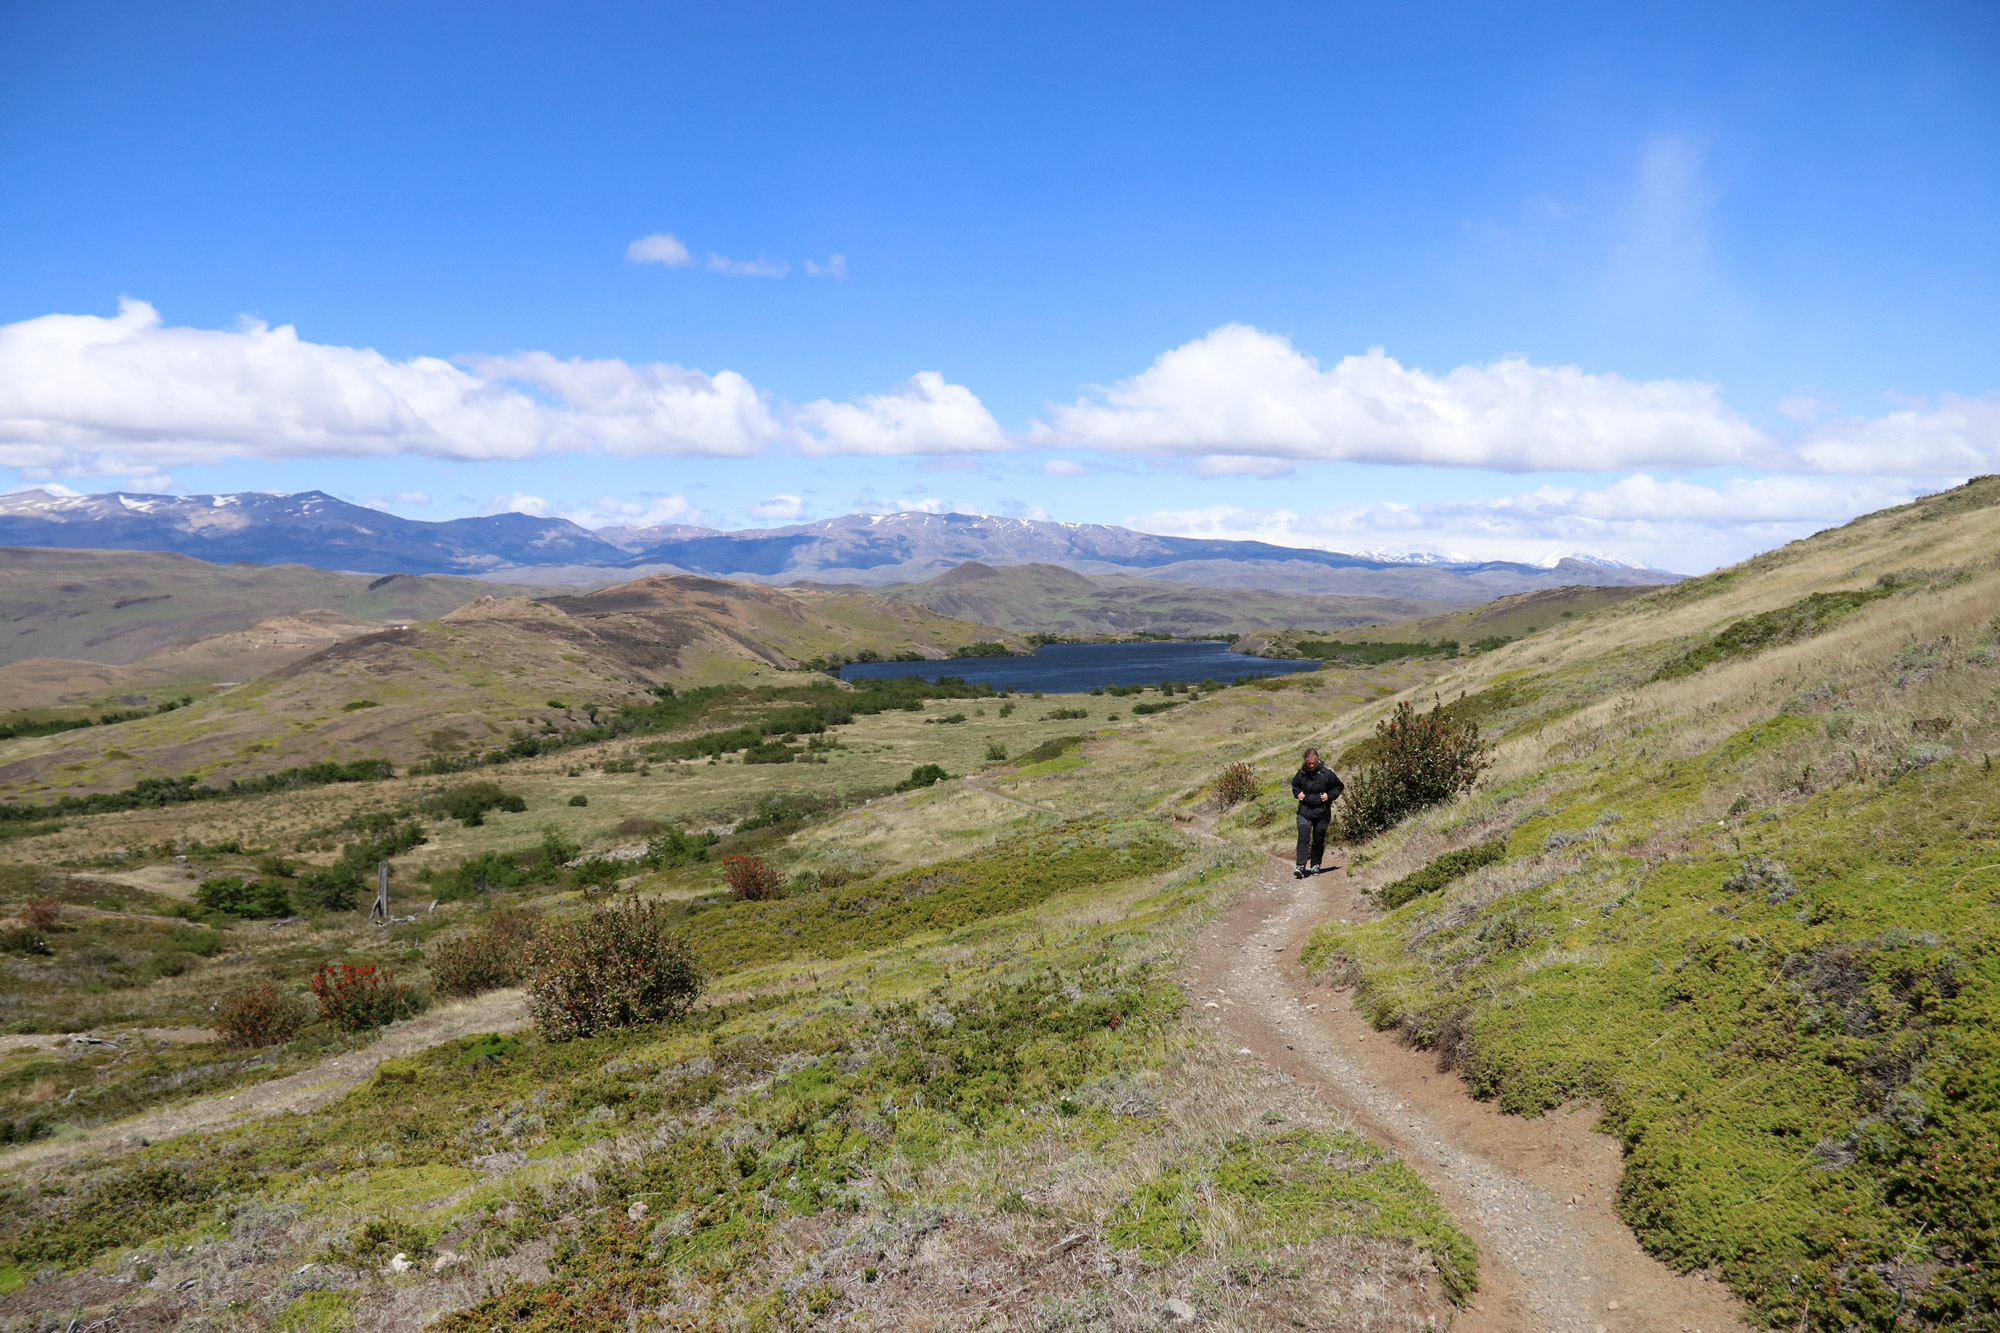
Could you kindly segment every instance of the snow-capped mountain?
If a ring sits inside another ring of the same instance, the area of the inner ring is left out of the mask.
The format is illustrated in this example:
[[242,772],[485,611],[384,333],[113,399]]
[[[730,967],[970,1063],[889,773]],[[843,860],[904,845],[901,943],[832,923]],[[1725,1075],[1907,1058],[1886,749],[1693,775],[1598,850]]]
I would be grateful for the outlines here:
[[72,497],[32,490],[0,497],[0,545],[160,550],[221,562],[300,563],[334,570],[505,575],[514,580],[590,581],[648,570],[680,571],[768,583],[810,581],[875,585],[926,580],[970,559],[993,565],[1048,563],[1093,575],[1138,576],[1214,586],[1472,601],[1559,584],[1636,584],[1671,581],[1677,576],[1591,558],[1560,557],[1552,564],[1479,561],[1427,548],[1398,555],[1341,553],[1258,542],[1153,535],[1115,526],[948,513],[857,514],[782,527],[731,532],[675,524],[590,530],[568,521],[514,513],[432,522],[399,518],[322,493],[175,496],[116,493]]

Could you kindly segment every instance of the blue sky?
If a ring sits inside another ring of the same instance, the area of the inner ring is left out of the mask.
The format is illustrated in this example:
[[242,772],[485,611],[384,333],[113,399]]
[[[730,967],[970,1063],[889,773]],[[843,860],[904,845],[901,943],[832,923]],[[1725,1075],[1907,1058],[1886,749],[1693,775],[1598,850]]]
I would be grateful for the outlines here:
[[1517,559],[1577,549],[1693,572],[2000,464],[2000,13],[1991,4],[1623,6],[761,5],[0,5],[0,489],[326,490],[428,519],[514,507],[590,522],[690,521],[737,528],[874,508],[946,507],[1356,549],[1436,548]]

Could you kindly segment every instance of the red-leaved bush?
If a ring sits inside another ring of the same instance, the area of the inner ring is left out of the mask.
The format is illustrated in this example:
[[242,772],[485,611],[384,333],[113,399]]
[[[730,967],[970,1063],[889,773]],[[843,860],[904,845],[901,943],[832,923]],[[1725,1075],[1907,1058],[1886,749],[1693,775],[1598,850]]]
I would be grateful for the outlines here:
[[1449,800],[1472,786],[1488,763],[1488,745],[1481,739],[1478,725],[1441,705],[1426,713],[1419,713],[1406,701],[1398,704],[1390,717],[1377,724],[1370,748],[1374,757],[1349,778],[1335,817],[1339,835],[1345,841],[1358,842],[1394,826],[1409,814]]
[[258,983],[234,992],[223,1000],[214,1027],[224,1045],[243,1048],[267,1046],[291,1040],[309,1018],[307,1008],[298,996],[267,983]]
[[732,855],[722,858],[723,872],[733,898],[740,900],[763,900],[781,897],[783,890],[783,879],[759,857],[744,855]]
[[670,915],[656,902],[629,898],[622,904],[610,904],[578,919],[547,924],[529,944],[528,1008],[542,1034],[553,1042],[585,1037],[612,1029],[679,1018],[699,997],[706,982],[688,937],[672,928]]
[[22,910],[21,917],[29,930],[48,931],[58,928],[61,920],[60,907],[51,896],[28,903]]
[[1252,798],[1257,794],[1258,786],[1254,771],[1248,763],[1238,762],[1226,766],[1211,783],[1211,789],[1217,803],[1225,810]]
[[338,1030],[349,1032],[365,1031],[419,1012],[423,1006],[407,986],[395,981],[393,971],[370,964],[326,963],[311,976],[309,985],[320,1006],[320,1016]]

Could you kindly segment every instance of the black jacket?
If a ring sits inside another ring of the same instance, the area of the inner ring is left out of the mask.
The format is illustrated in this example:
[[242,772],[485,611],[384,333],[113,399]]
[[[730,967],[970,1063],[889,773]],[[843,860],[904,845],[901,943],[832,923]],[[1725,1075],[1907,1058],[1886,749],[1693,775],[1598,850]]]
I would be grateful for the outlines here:
[[1299,808],[1307,817],[1316,819],[1330,816],[1332,802],[1340,797],[1345,785],[1330,766],[1322,762],[1317,769],[1309,770],[1303,767],[1292,777],[1291,788],[1295,796],[1303,795],[1304,799],[1299,802]]

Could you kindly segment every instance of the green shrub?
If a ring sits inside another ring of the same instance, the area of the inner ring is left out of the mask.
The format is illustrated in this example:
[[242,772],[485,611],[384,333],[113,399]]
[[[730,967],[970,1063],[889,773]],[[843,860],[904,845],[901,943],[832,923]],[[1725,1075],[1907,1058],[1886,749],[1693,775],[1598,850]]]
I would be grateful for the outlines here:
[[219,1008],[215,1028],[223,1045],[242,1048],[269,1046],[292,1040],[310,1017],[306,1005],[298,996],[265,982],[242,988],[225,997]]
[[997,741],[988,743],[985,750],[986,760],[994,762],[1005,761],[1008,757],[1008,752],[1005,745]]
[[698,863],[705,859],[708,848],[720,840],[714,833],[685,833],[670,829],[648,839],[642,862],[650,868],[657,869]]
[[596,909],[587,918],[545,926],[529,947],[530,967],[528,1006],[535,1022],[546,1038],[556,1042],[591,1036],[611,1029],[678,1019],[695,1003],[704,988],[704,978],[688,938],[671,927],[669,913],[657,902],[634,899]]
[[1078,720],[1088,718],[1087,710],[1071,707],[1063,707],[1051,710],[1044,715],[1044,720]]
[[948,774],[941,766],[934,764],[925,764],[913,768],[909,778],[898,784],[896,790],[903,791],[926,788],[949,778]]
[[589,803],[587,796],[581,793],[570,796],[567,804],[571,807],[587,807]]
[[370,964],[325,963],[314,973],[308,982],[319,1005],[320,1017],[341,1032],[367,1031],[421,1011],[422,1005],[408,987],[395,981],[393,971]]
[[482,826],[487,811],[496,810],[517,813],[525,811],[526,805],[523,797],[506,791],[493,781],[479,781],[450,787],[428,798],[423,804],[423,809],[430,814],[459,820],[466,828]]
[[1133,705],[1131,710],[1134,716],[1141,716],[1159,713],[1181,706],[1188,700],[1173,699],[1147,703],[1140,703]]
[[296,903],[303,908],[333,911],[354,910],[365,884],[362,868],[353,863],[342,863],[328,868],[305,870],[297,876],[292,894]]
[[528,964],[528,950],[540,927],[540,916],[530,911],[502,908],[489,913],[469,931],[435,942],[426,953],[429,969],[441,995],[463,997],[521,984]]
[[593,856],[579,861],[571,868],[577,882],[587,890],[591,888],[609,886],[627,875],[632,869],[631,863],[600,856]]
[[292,907],[288,887],[281,879],[248,879],[238,876],[215,876],[202,881],[192,897],[198,905],[209,910],[247,918],[269,918],[291,915]]
[[1059,758],[1068,751],[1082,744],[1086,738],[1078,735],[1051,737],[1021,754],[1015,762],[1023,766],[1050,761]]
[[1409,814],[1449,800],[1472,786],[1488,763],[1487,746],[1481,739],[1478,724],[1442,706],[1420,715],[1407,701],[1399,703],[1390,717],[1377,724],[1373,738],[1376,758],[1361,769],[1347,784],[1335,821],[1341,839],[1356,843],[1394,826]]
[[1419,870],[1381,887],[1374,892],[1377,902],[1383,909],[1393,909],[1421,895],[1437,891],[1477,869],[1506,859],[1507,845],[1504,839],[1495,839],[1448,852],[1434,859]]

